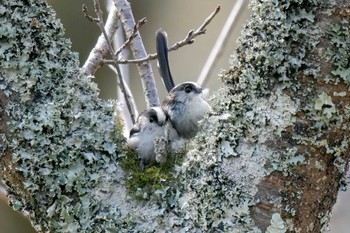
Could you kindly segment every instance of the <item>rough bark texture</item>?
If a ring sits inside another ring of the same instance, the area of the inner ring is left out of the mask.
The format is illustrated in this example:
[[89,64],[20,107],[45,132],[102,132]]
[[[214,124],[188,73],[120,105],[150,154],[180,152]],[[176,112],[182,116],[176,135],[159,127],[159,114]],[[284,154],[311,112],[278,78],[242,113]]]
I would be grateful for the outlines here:
[[96,200],[93,192],[104,176],[110,176],[116,166],[114,162],[123,145],[124,137],[116,129],[117,125],[113,118],[113,102],[99,100],[97,86],[87,77],[80,74],[78,55],[70,51],[70,41],[64,38],[63,28],[52,9],[43,1],[5,1],[0,4],[1,39],[0,58],[1,137],[3,141],[0,160],[2,176],[6,181],[12,206],[29,217],[38,231],[68,232],[84,231],[88,229],[106,229],[107,222],[101,220],[109,210],[105,208]]
[[182,164],[175,166],[171,176],[176,177],[176,183],[171,185],[167,182],[152,194],[139,189],[145,201],[136,200],[125,188],[126,177],[119,163],[124,144],[120,127],[113,119],[113,104],[98,99],[96,86],[79,72],[77,55],[70,51],[70,42],[65,39],[61,24],[54,17],[54,12],[41,0],[16,1],[4,0],[0,6],[0,88],[1,110],[0,115],[1,171],[9,190],[11,202],[14,208],[28,215],[38,231],[68,232],[225,232],[323,232],[327,230],[331,210],[349,161],[350,95],[348,88],[350,73],[349,69],[350,39],[348,1],[299,0],[279,1],[252,1],[253,15],[243,32],[239,47],[232,57],[232,67],[223,74],[224,85],[212,99],[213,113],[204,120],[201,131],[194,140]]

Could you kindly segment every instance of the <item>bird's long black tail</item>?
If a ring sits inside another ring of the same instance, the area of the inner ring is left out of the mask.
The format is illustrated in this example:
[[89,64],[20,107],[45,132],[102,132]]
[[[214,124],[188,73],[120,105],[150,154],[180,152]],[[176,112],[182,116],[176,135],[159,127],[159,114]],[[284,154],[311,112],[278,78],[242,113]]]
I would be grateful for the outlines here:
[[156,34],[156,46],[158,57],[158,66],[160,74],[163,80],[163,82],[168,92],[175,86],[170,70],[168,58],[167,36],[166,32],[161,29],[159,29]]

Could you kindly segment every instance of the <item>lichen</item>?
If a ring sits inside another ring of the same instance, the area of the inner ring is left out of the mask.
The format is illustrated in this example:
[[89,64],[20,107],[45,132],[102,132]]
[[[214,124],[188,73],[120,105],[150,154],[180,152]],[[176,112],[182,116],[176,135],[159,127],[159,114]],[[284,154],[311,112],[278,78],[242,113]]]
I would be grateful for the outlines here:
[[323,113],[328,119],[332,117],[332,113],[333,115],[336,111],[335,105],[333,103],[331,97],[326,94],[324,91],[322,94],[318,96],[319,97],[315,100],[315,104],[314,106],[316,111],[322,111],[322,115]]
[[344,19],[337,23],[331,24],[328,29],[327,33],[330,40],[330,45],[325,54],[326,59],[331,62],[333,67],[331,73],[336,77],[341,78],[348,86],[350,83],[350,46],[349,48],[350,42],[350,23],[348,19]]
[[284,222],[279,213],[274,213],[276,214],[273,214],[270,222],[271,224],[267,229],[267,233],[284,233],[286,232],[286,228]]
[[[96,228],[104,228],[118,216],[119,211],[115,209],[102,209],[100,204],[90,193],[102,180],[102,174],[112,176],[114,172],[115,162],[126,143],[121,131],[114,129],[120,127],[113,119],[114,101],[104,101],[99,99],[97,85],[92,82],[90,77],[83,76],[79,70],[78,55],[70,51],[71,42],[64,38],[64,32],[61,24],[50,7],[42,1],[4,1],[0,7],[0,23],[3,25],[0,30],[1,47],[0,52],[0,90],[11,99],[4,108],[11,120],[7,126],[11,134],[7,135],[5,148],[12,150],[12,163],[19,174],[23,175],[20,183],[7,183],[11,206],[27,215],[36,229],[40,231],[67,232],[87,231]],[[94,215],[108,213],[103,221]]]
[[[285,179],[286,187],[298,178],[294,173],[294,169],[298,167],[309,166],[312,153],[304,149],[308,146],[318,148],[333,148],[329,139],[324,138],[325,131],[315,129],[330,129],[334,128],[342,129],[344,123],[349,125],[349,118],[340,117],[343,110],[338,104],[340,100],[334,100],[331,93],[317,89],[308,79],[324,81],[326,79],[321,73],[322,67],[315,59],[317,47],[324,36],[323,31],[317,23],[319,15],[328,14],[333,6],[320,0],[308,1],[252,1],[253,16],[242,33],[237,51],[231,56],[231,69],[222,72],[221,77],[225,84],[212,98],[213,113],[205,119],[202,129],[195,139],[194,149],[187,154],[183,169],[182,177],[186,194],[190,194],[191,201],[182,202],[186,211],[193,213],[191,219],[200,231],[240,232],[241,231],[258,232],[265,229],[260,229],[255,225],[251,215],[251,208],[260,202],[256,195],[262,178],[280,172]],[[289,216],[300,216],[298,206],[292,205],[285,209],[287,218],[283,227],[284,233],[288,229],[300,230]],[[290,191],[290,199],[299,202],[304,199],[304,191],[298,188],[297,184],[293,184],[294,189]],[[336,144],[337,156],[333,153],[341,165],[347,164],[340,159],[346,151],[344,147]],[[269,203],[274,207],[278,208],[289,199],[280,196],[281,201]],[[336,97],[345,97],[344,93]],[[342,137],[347,144],[347,137]],[[306,77],[301,81],[300,76]],[[319,169],[319,165],[312,164]]]
[[[262,201],[257,197],[258,187],[264,177],[279,173],[294,189],[287,193],[294,202],[281,208],[286,198],[270,199],[268,204],[282,211],[280,215],[271,215],[271,225],[270,229],[302,231],[294,222],[293,217],[302,216],[296,203],[304,197],[303,192],[297,184],[292,183],[293,168],[308,166],[319,171],[327,168],[328,164],[311,162],[311,151],[299,150],[302,146],[325,151],[324,157],[333,157],[334,166],[342,173],[346,167],[342,155],[348,150],[349,138],[344,136],[337,143],[324,136],[333,132],[328,129],[349,129],[350,107],[339,106],[344,94],[339,95],[326,89],[320,91],[316,85],[309,85],[307,78],[333,84],[332,77],[320,76],[321,67],[313,58],[313,53],[320,41],[323,32],[318,26],[316,12],[329,12],[330,7],[320,0],[252,1],[253,15],[242,34],[237,51],[232,55],[230,68],[221,74],[224,84],[214,95],[211,101],[213,112],[202,121],[200,131],[189,147],[189,151],[181,162],[164,171],[159,167],[150,166],[148,170],[140,171],[137,162],[125,149],[125,140],[121,134],[121,124],[113,115],[113,102],[98,99],[98,90],[90,77],[86,77],[79,72],[77,54],[70,52],[70,41],[65,39],[62,26],[44,2],[31,0],[23,2],[4,0],[0,8],[0,39],[2,43],[0,50],[0,90],[13,99],[19,98],[21,103],[10,101],[5,109],[12,120],[9,126],[16,138],[8,140],[3,150],[12,149],[15,167],[23,176],[23,182],[16,184],[8,183],[12,206],[27,214],[38,230],[60,232],[154,232],[158,230],[173,232],[261,232],[265,230],[256,225],[251,209]],[[341,81],[347,79],[344,60],[329,56],[335,67],[333,75],[341,77]],[[331,51],[346,48],[335,40],[348,34],[343,23],[339,31],[328,35],[333,36],[334,46]],[[322,228],[326,229],[329,214],[320,214]],[[309,229],[315,229],[317,223],[309,223]],[[302,84],[299,79],[301,75],[307,76]],[[336,90],[341,93],[347,90]]]

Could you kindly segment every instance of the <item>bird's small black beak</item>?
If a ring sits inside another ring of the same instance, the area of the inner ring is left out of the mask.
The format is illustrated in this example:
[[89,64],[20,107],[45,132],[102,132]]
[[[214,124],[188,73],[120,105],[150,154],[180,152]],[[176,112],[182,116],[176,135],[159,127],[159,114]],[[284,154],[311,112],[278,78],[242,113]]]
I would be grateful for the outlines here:
[[200,87],[199,87],[197,88],[196,89],[197,93],[199,94],[203,92],[204,88]]

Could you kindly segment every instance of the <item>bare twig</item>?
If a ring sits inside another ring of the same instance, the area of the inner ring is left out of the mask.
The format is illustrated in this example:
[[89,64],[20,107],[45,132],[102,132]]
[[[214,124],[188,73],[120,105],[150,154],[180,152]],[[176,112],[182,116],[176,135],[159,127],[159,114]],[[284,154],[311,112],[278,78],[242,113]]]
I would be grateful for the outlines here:
[[139,20],[134,27],[134,29],[132,33],[122,46],[115,52],[115,55],[118,56],[122,50],[126,48],[128,46],[129,46],[132,40],[133,39],[137,36],[138,30],[147,22],[146,19],[147,18],[142,18],[144,19]]
[[240,15],[241,14],[248,3],[248,1],[242,0],[238,0],[234,5],[229,16],[226,21],[224,26],[221,31],[219,36],[212,50],[197,80],[197,83],[202,86],[204,86],[207,82],[213,70],[213,68],[216,64],[218,60],[218,59],[222,54],[222,52],[226,45],[230,35],[232,34],[232,30],[234,29],[237,24],[238,19]]
[[111,40],[109,40],[108,35],[105,29],[103,18],[103,13],[100,7],[100,3],[99,0],[93,0],[94,2],[95,13],[96,13],[98,19],[97,24],[102,32],[105,38],[110,54],[115,62],[113,63],[114,67],[117,71],[119,79],[121,85],[120,85],[128,110],[130,113],[131,119],[134,124],[135,122],[135,117],[132,110],[131,105],[129,102],[129,99],[126,93],[125,86],[117,61],[118,61],[118,57],[115,55]]
[[105,27],[103,19],[103,13],[100,7],[100,5],[99,0],[94,0],[94,2],[95,12],[98,18],[97,22],[96,22],[100,28],[101,31],[105,38],[110,52],[112,56],[113,60],[117,60],[117,57],[115,57],[114,52],[113,46],[112,45],[111,40],[108,39],[108,35],[105,29]]
[[[85,63],[82,68],[85,73],[89,75],[94,75],[98,68],[102,66],[104,63],[102,62],[106,57],[109,51],[109,48],[107,42],[104,35],[102,34],[101,34],[98,39],[96,44],[92,50],[91,51]],[[108,15],[108,17],[104,28],[108,36],[108,40],[111,41],[116,32],[118,28],[118,19],[117,10],[113,5]],[[96,22],[98,19],[88,15],[88,11],[87,7],[83,4],[83,11],[86,18],[90,20],[90,17],[92,22]]]
[[[215,10],[215,11],[210,14],[205,20],[201,26],[195,31],[193,30],[189,31],[189,32],[185,38],[181,41],[177,42],[168,49],[168,51],[173,51],[178,49],[186,45],[191,44],[194,42],[194,38],[206,32],[206,27],[218,13],[220,10],[220,6],[218,6]],[[157,59],[157,53],[152,53],[154,54],[149,54],[146,56],[142,58],[138,59],[122,59],[118,60],[119,65],[120,64],[143,64],[151,61]],[[107,64],[111,64],[115,61],[107,60],[102,61]]]
[[82,6],[82,12],[84,13],[84,17],[90,21],[93,22],[98,22],[98,18],[95,18],[93,17],[89,14],[87,6],[84,4]]
[[[122,108],[122,106],[126,106],[125,98],[121,98],[120,101],[121,105],[118,111],[120,116],[124,116],[124,122],[123,132],[126,137],[130,137],[129,136],[130,131],[133,126],[133,123],[129,112],[127,108]],[[121,24],[121,21],[118,22],[119,26],[119,27],[113,40],[113,44],[115,48],[118,48],[122,46],[126,40],[124,30]],[[123,77],[126,84],[126,89],[128,88],[130,77],[129,66],[131,65],[127,64],[125,65],[119,65],[120,70],[122,77]],[[119,59],[123,57],[129,57],[130,52],[131,51],[127,49],[123,49],[118,56],[118,60]],[[119,86],[119,83],[117,86],[116,92],[117,90],[117,95],[119,96],[123,95],[122,91]],[[134,116],[138,116],[138,112],[136,106],[132,105],[133,109]],[[112,4],[114,2],[110,1],[108,1]]]
[[205,20],[203,23],[196,31],[192,30],[189,32],[185,39],[181,41],[176,43],[167,50],[171,51],[176,50],[181,47],[188,44],[192,44],[194,42],[194,38],[198,36],[199,35],[204,34],[206,31],[206,27],[218,13],[220,10],[220,4]]
[[122,92],[124,96],[125,102],[129,111],[132,124],[135,124],[136,120],[135,121],[135,116],[134,112],[137,112],[136,106],[130,90],[123,80],[121,72],[119,67],[118,64],[112,64],[113,68],[115,69],[117,74],[119,78],[119,85]]
[[[134,100],[134,98],[130,89],[127,83],[123,82],[123,83],[117,78],[118,85],[119,85],[121,90],[123,90],[124,89],[126,93],[123,95],[127,97],[131,106],[133,110],[134,111],[132,112],[136,114],[134,115],[131,115],[132,113],[129,113],[134,125],[135,121],[135,115],[138,115],[138,112],[136,104]],[[120,70],[116,69],[115,64],[113,65],[108,65],[109,68],[119,77],[119,76],[121,72]],[[123,85],[124,87],[120,86]]]
[[[145,57],[140,59],[120,59],[118,60],[118,64],[140,64],[147,63],[153,60],[157,59],[157,53],[153,53],[155,54],[149,54]],[[115,62],[112,60],[104,60],[103,63],[106,64],[112,64]]]

